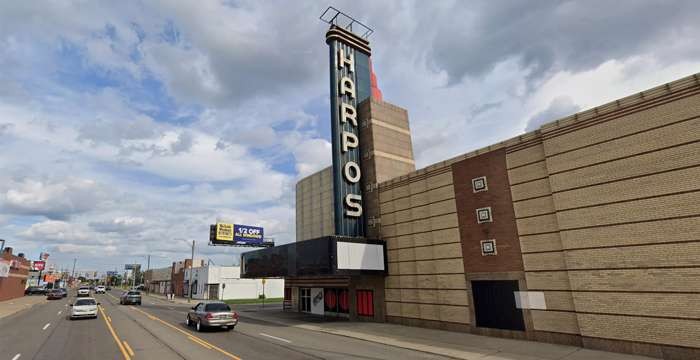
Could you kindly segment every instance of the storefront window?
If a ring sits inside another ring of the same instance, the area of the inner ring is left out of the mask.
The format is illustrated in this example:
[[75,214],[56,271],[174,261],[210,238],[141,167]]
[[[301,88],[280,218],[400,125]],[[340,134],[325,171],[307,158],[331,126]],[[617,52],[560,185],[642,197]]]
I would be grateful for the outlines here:
[[301,288],[299,289],[300,295],[300,311],[303,312],[310,312],[311,310],[311,289],[309,288]]
[[324,309],[326,313],[349,314],[349,294],[347,289],[341,288],[328,288],[324,290]]
[[357,290],[356,292],[357,308],[357,312],[358,316],[366,316],[370,317],[374,316],[373,294],[373,290]]

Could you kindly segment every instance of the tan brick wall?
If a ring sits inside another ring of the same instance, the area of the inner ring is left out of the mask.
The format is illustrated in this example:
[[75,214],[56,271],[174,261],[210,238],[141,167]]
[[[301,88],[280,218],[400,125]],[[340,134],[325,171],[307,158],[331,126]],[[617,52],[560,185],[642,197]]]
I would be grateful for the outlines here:
[[700,347],[700,321],[657,318],[651,318],[589,314],[578,314],[578,320],[582,335],[601,338],[625,340],[630,341],[691,347]]
[[415,319],[469,323],[468,300],[452,180],[452,173],[448,171],[430,176],[417,176],[404,184],[388,189],[380,189],[380,212],[382,216],[381,234],[387,245],[388,250],[387,255],[389,275],[386,279],[387,315]]
[[700,288],[700,268],[658,268],[654,269],[633,269],[609,270],[570,271],[569,276],[572,290],[601,291],[619,291],[646,292],[650,291],[665,292],[680,292],[695,291]]
[[665,218],[700,215],[700,191],[691,193],[664,196],[652,198],[579,209],[557,212],[560,229],[564,229],[614,224],[630,222],[651,221],[661,218]]
[[[700,153],[700,142],[699,142],[638,155],[628,158],[613,161],[556,174],[550,175],[550,180],[553,192],[579,187],[655,173],[686,167],[700,165],[700,157],[696,155]],[[525,183],[512,188],[522,193],[526,196],[532,194],[536,197],[539,189],[529,189]]]
[[544,271],[542,272],[526,272],[526,278],[528,289],[533,290],[567,290],[571,289],[567,272],[563,271]]
[[[650,267],[687,266],[700,266],[700,241],[691,243],[646,245],[622,247],[566,251],[566,260],[569,269],[592,269]],[[546,254],[533,254],[528,256],[547,255]]]
[[576,314],[572,312],[531,310],[531,314],[535,331],[536,330],[574,334],[579,334],[578,320]]
[[582,129],[550,139],[545,144],[545,152],[549,155],[555,154],[589,144],[606,140],[663,125],[676,121],[700,115],[700,94],[689,97],[651,108],[643,111],[630,114],[595,126]]
[[[450,173],[443,171],[446,166],[485,152],[505,147],[508,178],[522,256],[526,289],[544,291],[547,310],[528,310],[534,330],[655,344],[700,347],[700,265],[700,123],[700,95],[673,98],[672,92],[683,87],[699,86],[697,78],[689,79],[602,107],[542,127],[534,132],[479,151],[454,158],[389,182],[380,192],[383,237],[387,242],[390,274],[387,278],[387,313],[392,316],[439,321],[456,321],[449,316],[470,321],[465,275],[457,269],[461,259],[448,258],[459,251],[460,237],[454,209],[460,209],[456,201]],[[652,103],[660,96],[667,96],[666,103]],[[634,102],[635,109],[624,107]]]
[[570,249],[591,247],[614,246],[640,244],[698,240],[698,234],[700,234],[700,216],[694,217],[628,224],[616,225],[565,231],[560,232],[562,243],[565,248]]
[[333,198],[332,193],[333,189],[332,182],[332,169],[329,167],[308,176],[302,179],[297,183],[296,190],[296,240],[300,241],[334,234],[335,232],[333,216],[334,218]]
[[588,292],[573,292],[576,311],[591,313],[636,315],[644,316],[651,315],[667,317],[686,318],[700,320],[700,294],[696,293],[692,294],[660,293],[620,293],[608,292],[604,293]]
[[511,192],[512,198],[514,202],[535,197],[543,196],[551,194],[550,185],[548,179],[539,179],[541,180],[536,180],[525,183],[514,185],[511,186]]
[[[696,119],[641,133],[627,136],[607,142],[554,156],[547,158],[547,167],[550,173],[556,173],[575,168],[612,160],[656,149],[677,145],[697,139],[697,130],[700,126],[700,119]],[[550,141],[545,141],[546,149]],[[585,129],[598,128],[597,126]],[[604,134],[599,137],[606,137]]]
[[523,253],[534,252],[549,251],[553,251],[562,250],[562,240],[559,233],[550,233],[548,234],[531,235],[525,236],[520,236],[520,240],[521,248]]
[[[602,203],[637,199],[641,197],[661,196],[674,193],[700,189],[700,166],[647,176],[616,182],[555,193],[553,197],[559,211],[576,207],[597,205]],[[541,204],[530,204],[532,209],[541,211],[545,210]]]

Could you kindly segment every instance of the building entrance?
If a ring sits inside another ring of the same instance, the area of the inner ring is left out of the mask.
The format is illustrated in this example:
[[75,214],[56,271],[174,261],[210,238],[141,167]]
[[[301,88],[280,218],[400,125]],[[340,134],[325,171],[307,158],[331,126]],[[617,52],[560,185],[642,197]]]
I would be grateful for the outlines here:
[[480,281],[471,281],[476,320],[476,326],[483,327],[525,331],[522,309],[516,308],[514,292],[519,290],[518,281],[480,280]]

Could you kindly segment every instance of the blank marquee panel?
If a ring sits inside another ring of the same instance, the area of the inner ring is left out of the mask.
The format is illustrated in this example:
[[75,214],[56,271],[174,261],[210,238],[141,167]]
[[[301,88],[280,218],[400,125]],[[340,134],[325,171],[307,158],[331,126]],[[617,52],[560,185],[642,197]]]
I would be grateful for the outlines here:
[[360,243],[342,242],[337,242],[337,269],[356,270],[384,270],[384,253],[382,245]]

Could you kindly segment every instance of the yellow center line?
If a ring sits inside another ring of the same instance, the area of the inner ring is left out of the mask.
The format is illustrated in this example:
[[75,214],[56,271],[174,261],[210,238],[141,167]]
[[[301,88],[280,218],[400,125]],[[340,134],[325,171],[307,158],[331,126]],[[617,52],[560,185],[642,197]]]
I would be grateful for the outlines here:
[[206,348],[211,350],[212,348],[208,345],[204,343],[201,342],[195,338],[191,336],[188,336],[188,340],[189,339],[194,342]]
[[206,341],[175,326],[170,323],[163,320],[157,317],[137,308],[130,306],[130,308],[147,316],[148,317],[160,322],[161,323],[187,336],[197,340],[203,344],[201,345],[206,345],[235,360],[240,360],[242,359],[222,349]]
[[133,356],[135,355],[134,352],[129,345],[125,339],[123,342],[123,343],[125,347],[131,356]]
[[131,358],[120,341],[115,331],[110,323],[107,319],[107,317],[102,307],[98,306],[99,311],[102,313],[102,317],[104,320],[110,332],[118,346],[123,355],[125,360],[131,360]]

